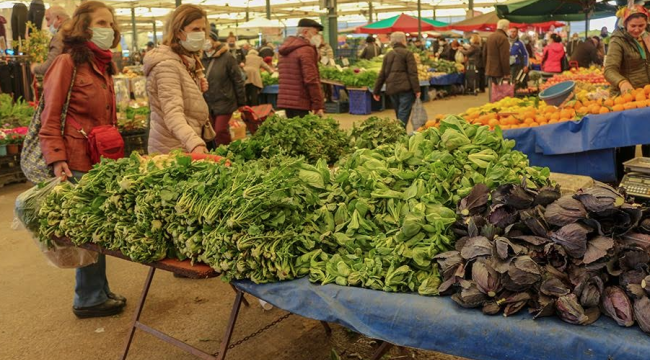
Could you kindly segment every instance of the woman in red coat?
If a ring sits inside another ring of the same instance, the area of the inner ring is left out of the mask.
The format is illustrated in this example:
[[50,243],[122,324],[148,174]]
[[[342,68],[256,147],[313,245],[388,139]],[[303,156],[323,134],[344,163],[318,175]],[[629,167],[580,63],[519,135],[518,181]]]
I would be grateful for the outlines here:
[[[43,89],[45,105],[41,116],[42,126],[39,135],[41,148],[46,162],[53,167],[55,176],[65,179],[72,178],[78,179],[93,167],[88,152],[88,141],[76,126],[81,126],[87,135],[95,126],[116,124],[115,97],[112,76],[114,72],[111,49],[119,45],[120,35],[112,8],[98,1],[88,1],[81,4],[74,13],[73,18],[64,24],[61,30],[61,34],[64,44],[64,53],[55,59],[45,76]],[[76,270],[76,280],[73,313],[80,318],[111,316],[121,312],[125,305],[126,299],[110,291],[106,275],[105,255],[100,254],[97,263]],[[70,99],[63,134],[61,128],[61,118],[71,85]],[[73,78],[74,68],[77,72]]]
[[544,49],[542,63],[542,69],[544,72],[555,73],[562,73],[562,62],[566,54],[564,48],[561,37],[557,34],[553,33],[550,37],[550,42]]

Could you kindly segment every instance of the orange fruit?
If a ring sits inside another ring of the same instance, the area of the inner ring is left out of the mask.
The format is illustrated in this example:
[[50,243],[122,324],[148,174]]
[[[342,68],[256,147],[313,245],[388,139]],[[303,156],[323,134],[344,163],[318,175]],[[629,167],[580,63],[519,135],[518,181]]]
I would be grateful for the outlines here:
[[614,100],[610,99],[606,99],[603,103],[605,106],[610,107],[614,106]]
[[636,96],[635,95],[635,100],[638,102],[647,100],[644,92],[638,92]]
[[567,119],[572,118],[572,112],[568,109],[563,109],[561,112],[561,118],[565,118]]
[[561,117],[562,116],[558,113],[554,113],[553,115],[552,113],[551,120],[559,120]]
[[622,97],[626,104],[627,103],[634,101],[634,96],[630,93],[625,93],[627,94],[623,94]]
[[539,125],[539,124],[535,122],[531,122],[533,123],[529,124],[529,127],[538,127]]
[[600,114],[605,114],[610,112],[610,110],[606,107],[601,107],[599,113]]
[[499,127],[503,130],[507,130],[513,128],[509,125],[502,125]]
[[624,106],[621,104],[617,104],[612,107],[612,111],[618,112],[616,111],[621,111],[625,110]]
[[550,121],[549,120],[548,124],[554,124],[559,122],[560,121],[554,119]]
[[589,112],[589,111],[588,107],[584,106],[582,107],[576,111],[581,114],[585,114]]
[[645,94],[650,95],[650,85],[646,85],[644,88],[644,90]]
[[495,118],[493,118],[489,120],[488,124],[491,128],[492,127],[496,126],[500,124],[499,122],[500,121]]
[[578,109],[582,107],[583,105],[580,101],[576,101],[574,105],[573,106],[574,109]]
[[614,104],[617,105],[622,105],[626,102],[625,101],[622,97],[616,97],[614,100]]
[[541,123],[547,121],[544,115],[539,115],[535,116],[535,122]]
[[527,124],[528,125],[536,121],[533,118],[529,117],[524,120],[524,124]]
[[601,107],[601,106],[600,106],[596,104],[590,106],[589,111],[590,114],[599,114]]
[[631,102],[624,104],[624,109],[627,110],[635,109],[636,108],[636,104]]

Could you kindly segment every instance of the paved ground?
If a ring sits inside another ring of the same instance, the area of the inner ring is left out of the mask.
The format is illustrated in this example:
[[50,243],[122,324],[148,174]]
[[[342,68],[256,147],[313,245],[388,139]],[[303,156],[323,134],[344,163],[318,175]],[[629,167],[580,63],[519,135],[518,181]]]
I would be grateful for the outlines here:
[[[10,230],[13,214],[13,206],[16,196],[28,188],[27,183],[0,187],[0,360],[45,359],[54,360],[115,359],[119,358],[136,303],[147,271],[147,267],[112,258],[108,259],[108,275],[112,289],[129,299],[125,314],[110,318],[77,320],[71,311],[75,271],[58,269],[48,265],[27,232]],[[195,346],[213,352],[218,350],[233,300],[233,291],[219,279],[199,280],[176,279],[168,272],[159,271],[154,280],[142,318],[143,321]],[[247,343],[233,350],[228,358],[252,360],[305,360],[328,359],[332,350],[342,355],[342,359],[368,359],[376,344],[371,340],[334,325],[333,337],[327,338],[318,322],[292,315],[286,320],[258,337],[254,343]],[[138,331],[135,337],[129,359],[187,360],[195,358]],[[234,337],[236,341],[286,313],[277,309],[265,312],[257,303],[249,308],[243,308]],[[486,102],[486,97],[465,96],[426,103],[430,118],[439,113],[458,113],[471,106],[476,106]],[[429,352],[408,350],[402,353],[395,348],[386,358],[393,359],[459,360],[455,357]],[[364,120],[367,116],[336,115],[344,128],[350,128],[353,122]],[[373,115],[394,116],[392,110]]]

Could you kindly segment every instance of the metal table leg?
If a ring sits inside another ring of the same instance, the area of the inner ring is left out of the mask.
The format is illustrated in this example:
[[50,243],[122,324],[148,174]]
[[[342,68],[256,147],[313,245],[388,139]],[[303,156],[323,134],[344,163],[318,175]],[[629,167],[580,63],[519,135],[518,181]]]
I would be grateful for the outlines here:
[[129,351],[130,346],[132,342],[137,325],[144,306],[153,277],[155,273],[156,267],[150,267],[143,289],[134,317],[124,349],[121,359],[124,360],[126,359]]
[[244,293],[238,289],[234,288],[236,292],[236,296],[231,313],[227,329],[220,347],[219,353],[216,360],[221,360],[225,359],[228,348],[231,340],[235,325],[241,305],[244,300]]
[[320,321],[321,324],[324,328],[327,336],[330,336],[332,332],[331,328],[328,323],[324,321]]

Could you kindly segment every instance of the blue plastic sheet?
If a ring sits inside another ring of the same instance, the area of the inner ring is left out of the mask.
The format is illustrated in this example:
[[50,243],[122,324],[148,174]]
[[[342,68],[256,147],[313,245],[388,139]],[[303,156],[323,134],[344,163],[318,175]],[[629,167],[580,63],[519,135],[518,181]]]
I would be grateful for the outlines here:
[[264,87],[261,92],[263,94],[278,94],[279,92],[279,85],[268,85]]
[[430,78],[430,84],[434,86],[446,86],[456,84],[464,84],[464,74],[458,73],[456,74],[449,74]]
[[590,115],[578,122],[565,122],[533,128],[515,129],[504,131],[504,136],[517,141],[516,149],[528,154],[531,164],[538,166],[548,166],[552,171],[573,174],[590,176],[597,180],[604,181],[616,181],[615,148],[650,143],[650,109],[636,109],[600,115]]
[[513,317],[485,316],[477,309],[463,309],[447,297],[426,297],[414,294],[400,294],[336,285],[311,285],[306,277],[295,281],[258,285],[248,281],[239,281],[232,283],[238,288],[287,311],[312,319],[338,323],[372,338],[380,339],[397,345],[437,351],[478,360],[502,360],[506,359],[527,360],[600,360],[613,359],[638,360],[650,358],[650,338],[637,328],[621,328],[608,318],[603,317],[593,325],[587,326],[570,325],[555,318],[532,320],[532,316],[523,311]]

